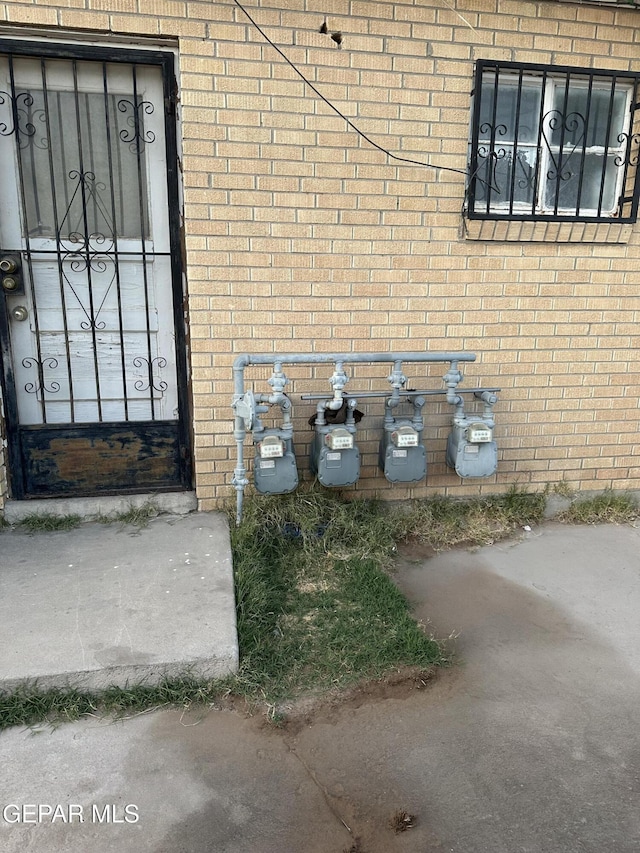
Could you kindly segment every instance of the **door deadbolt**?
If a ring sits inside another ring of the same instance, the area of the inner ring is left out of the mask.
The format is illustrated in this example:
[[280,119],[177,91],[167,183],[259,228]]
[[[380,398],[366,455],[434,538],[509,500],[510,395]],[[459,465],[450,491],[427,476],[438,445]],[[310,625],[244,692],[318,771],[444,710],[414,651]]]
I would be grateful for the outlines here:
[[16,259],[10,256],[6,256],[0,259],[0,271],[4,274],[9,274],[14,272],[18,269],[18,265]]
[[24,293],[21,266],[21,259],[19,254],[5,254],[0,257],[0,284],[4,292],[9,293]]
[[11,310],[11,315],[14,320],[21,322],[25,321],[28,317],[28,311],[26,307],[22,306],[17,306]]

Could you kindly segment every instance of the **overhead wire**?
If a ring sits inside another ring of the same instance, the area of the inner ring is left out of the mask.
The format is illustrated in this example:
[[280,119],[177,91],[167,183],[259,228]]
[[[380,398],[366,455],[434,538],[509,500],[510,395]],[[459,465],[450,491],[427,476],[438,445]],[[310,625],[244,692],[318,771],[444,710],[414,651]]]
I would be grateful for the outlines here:
[[243,13],[264,39],[284,60],[312,91],[354,131],[362,138],[372,146],[394,160],[414,165],[466,175],[468,171],[451,167],[434,165],[434,164],[395,154],[379,144],[359,128],[332,103],[305,75],[289,58],[285,53],[267,34],[255,20],[239,0],[232,0]]

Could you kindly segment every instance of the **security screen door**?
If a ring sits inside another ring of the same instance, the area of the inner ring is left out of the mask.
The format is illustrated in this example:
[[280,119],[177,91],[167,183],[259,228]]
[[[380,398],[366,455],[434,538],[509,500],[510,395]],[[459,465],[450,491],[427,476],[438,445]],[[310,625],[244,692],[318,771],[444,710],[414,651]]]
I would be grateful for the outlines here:
[[4,402],[12,497],[76,495],[190,487],[186,423],[186,393],[174,111],[173,56],[165,53],[0,41],[0,333],[2,351]]

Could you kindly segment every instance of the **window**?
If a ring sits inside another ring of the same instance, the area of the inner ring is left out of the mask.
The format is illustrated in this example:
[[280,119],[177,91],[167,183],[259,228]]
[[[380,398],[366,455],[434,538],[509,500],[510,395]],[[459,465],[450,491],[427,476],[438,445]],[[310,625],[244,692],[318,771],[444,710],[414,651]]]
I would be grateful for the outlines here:
[[637,119],[639,75],[510,63],[479,61],[477,65],[469,169],[467,216],[478,219],[501,218],[528,220],[636,221],[638,198],[637,164],[640,145],[640,124]]

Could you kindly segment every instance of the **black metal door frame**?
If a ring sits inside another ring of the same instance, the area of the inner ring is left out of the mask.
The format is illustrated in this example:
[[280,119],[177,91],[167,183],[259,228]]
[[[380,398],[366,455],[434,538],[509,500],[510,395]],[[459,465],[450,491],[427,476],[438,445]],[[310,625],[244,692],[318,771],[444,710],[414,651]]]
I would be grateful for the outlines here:
[[[177,385],[178,419],[175,425],[176,441],[174,482],[126,485],[88,491],[83,494],[117,494],[126,492],[186,490],[192,487],[191,421],[186,348],[185,305],[182,234],[179,215],[180,206],[176,114],[177,92],[173,53],[157,49],[147,50],[95,46],[77,43],[55,43],[47,41],[28,41],[0,38],[0,56],[63,59],[108,63],[124,63],[134,66],[149,65],[159,67],[162,77],[166,155],[166,169],[169,227],[169,239]],[[8,312],[0,305],[0,376],[7,448],[9,496],[18,500],[33,497],[58,497],[65,493],[37,494],[30,493],[25,473],[25,431],[20,429],[16,388],[13,370]],[[103,424],[116,432],[124,430],[134,424],[141,429],[159,427],[170,422],[123,421]],[[93,424],[68,424],[70,433],[91,435]],[[27,269],[30,265],[29,248],[27,244]],[[76,496],[83,495],[82,490],[72,492]],[[159,429],[160,443],[165,439]],[[31,434],[38,436],[36,428]]]

